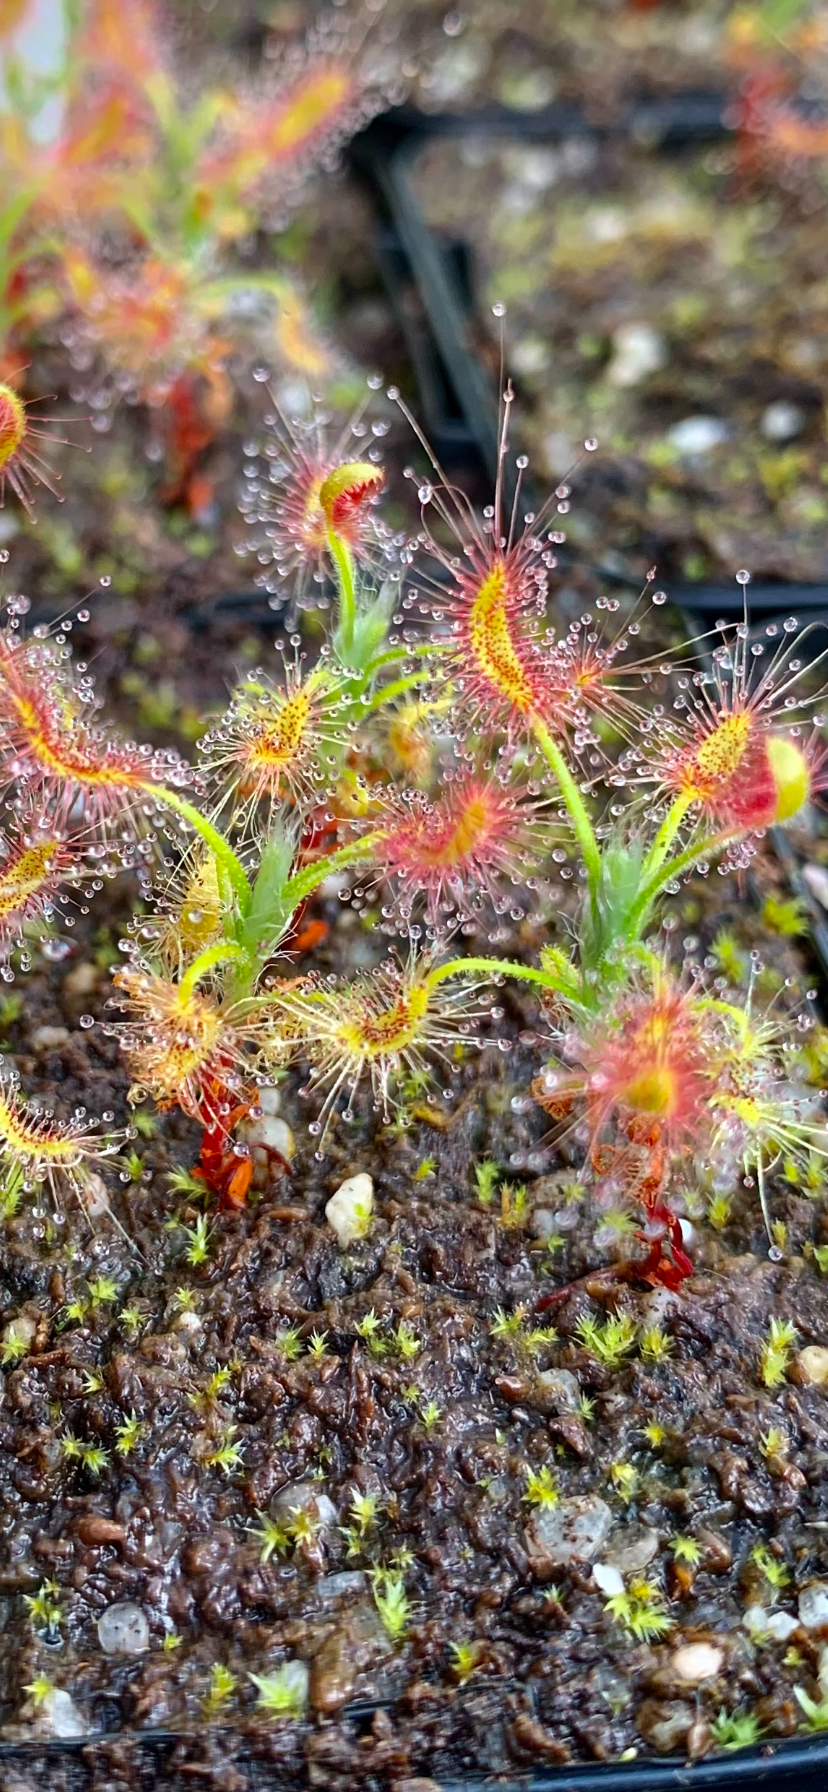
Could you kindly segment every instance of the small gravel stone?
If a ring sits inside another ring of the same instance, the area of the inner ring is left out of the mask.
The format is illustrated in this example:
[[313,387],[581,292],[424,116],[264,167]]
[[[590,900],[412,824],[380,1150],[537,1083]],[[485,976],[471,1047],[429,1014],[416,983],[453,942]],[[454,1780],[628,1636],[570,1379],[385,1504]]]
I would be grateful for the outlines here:
[[82,1714],[68,1692],[62,1689],[54,1688],[46,1694],[39,1708],[39,1716],[53,1736],[64,1739],[80,1737],[88,1734],[89,1726]]
[[34,1049],[39,1052],[47,1052],[64,1046],[70,1040],[70,1034],[68,1028],[61,1026],[43,1025],[33,1030],[31,1037],[31,1042]]
[[577,1411],[580,1395],[580,1386],[576,1376],[570,1371],[563,1369],[551,1369],[538,1373],[537,1382],[546,1397],[544,1403],[566,1411]]
[[99,1218],[109,1212],[110,1206],[109,1192],[102,1176],[97,1171],[91,1170],[85,1174],[82,1187],[79,1191],[79,1200],[89,1219]]
[[803,866],[802,875],[809,889],[823,907],[828,909],[828,871],[822,866],[810,863]]
[[795,1631],[800,1628],[800,1620],[789,1612],[779,1611],[770,1614],[767,1621],[767,1633],[776,1640],[785,1643]]
[[177,1317],[175,1321],[175,1330],[182,1333],[192,1335],[198,1334],[202,1329],[202,1321],[198,1314],[184,1309]]
[[366,1585],[366,1578],[364,1572],[357,1570],[343,1570],[320,1578],[316,1584],[317,1595],[322,1599],[334,1599],[354,1593],[364,1592]]
[[85,996],[91,994],[96,987],[100,973],[95,965],[88,961],[83,961],[71,969],[64,978],[64,989],[66,993],[75,996]]
[[800,1622],[807,1629],[818,1629],[828,1625],[828,1583],[815,1581],[803,1589],[799,1596],[798,1609]]
[[536,375],[544,371],[549,366],[550,360],[549,344],[541,336],[527,335],[515,342],[510,353],[510,363],[516,373],[525,376]]
[[261,1116],[246,1121],[240,1131],[241,1140],[253,1151],[259,1149],[265,1152],[274,1152],[290,1163],[295,1152],[295,1142],[293,1133],[287,1122],[276,1115],[263,1112]]
[[325,1211],[326,1218],[335,1233],[341,1249],[347,1249],[367,1232],[373,1209],[374,1188],[371,1176],[366,1173],[360,1173],[345,1180],[326,1204]]
[[689,1684],[694,1685],[720,1674],[725,1660],[724,1649],[715,1645],[701,1642],[682,1646],[674,1651],[670,1659],[670,1665],[677,1678]]
[[777,400],[767,406],[760,421],[760,430],[765,439],[772,442],[784,442],[792,439],[800,434],[806,423],[806,415],[800,406],[785,400]]
[[816,1345],[811,1345],[805,1347],[797,1356],[797,1364],[805,1380],[812,1385],[821,1386],[828,1383],[828,1348]]
[[624,1574],[642,1573],[658,1552],[659,1544],[658,1532],[637,1523],[615,1527],[610,1534],[603,1552],[604,1561],[614,1566]]
[[667,433],[667,441],[682,456],[692,457],[704,455],[725,442],[729,433],[727,425],[720,419],[712,416],[697,416],[684,419],[673,426]]
[[139,1655],[149,1648],[149,1625],[144,1611],[136,1604],[125,1602],[110,1606],[98,1619],[97,1627],[100,1644],[105,1654]]
[[566,1498],[553,1507],[541,1507],[533,1515],[525,1530],[525,1541],[532,1568],[539,1578],[572,1561],[591,1561],[599,1553],[612,1526],[612,1513],[606,1502],[597,1496]]
[[649,323],[632,321],[620,325],[615,331],[612,338],[613,355],[605,376],[608,383],[617,388],[627,388],[638,384],[651,373],[664,366],[667,358],[667,352],[663,337]]
[[552,1210],[544,1207],[535,1209],[531,1221],[531,1229],[533,1236],[543,1241],[552,1236],[557,1231],[556,1213]]
[[25,1345],[26,1349],[30,1348],[37,1331],[37,1318],[29,1312],[21,1312],[4,1325],[0,1334],[0,1343],[14,1347],[18,1344]]
[[323,1530],[331,1530],[338,1524],[338,1510],[327,1494],[320,1490],[319,1484],[315,1482],[297,1482],[282,1488],[276,1495],[271,1503],[271,1513],[274,1518],[286,1521],[298,1511],[309,1512]]
[[392,1647],[379,1615],[373,1604],[363,1603],[348,1609],[335,1628],[331,1631],[314,1657],[311,1668],[310,1697],[312,1707],[318,1712],[329,1715],[339,1710],[351,1698],[358,1675],[387,1655]]
[[703,1527],[697,1531],[697,1540],[704,1552],[703,1560],[705,1569],[709,1572],[717,1574],[726,1572],[731,1567],[733,1558],[731,1545],[726,1537],[720,1532]]
[[392,1782],[391,1792],[441,1792],[441,1788],[437,1782],[430,1778],[420,1776],[412,1778],[397,1779]]
[[605,1562],[595,1563],[593,1570],[593,1578],[597,1586],[606,1597],[612,1597],[624,1592],[624,1581],[623,1576],[618,1568]]
[[681,1748],[687,1736],[695,1716],[693,1707],[681,1701],[660,1701],[648,1698],[636,1712],[636,1725],[643,1738],[660,1754],[669,1754]]
[[302,1710],[307,1705],[310,1674],[307,1664],[297,1659],[293,1659],[281,1664],[279,1668],[280,1680],[295,1704],[297,1710]]

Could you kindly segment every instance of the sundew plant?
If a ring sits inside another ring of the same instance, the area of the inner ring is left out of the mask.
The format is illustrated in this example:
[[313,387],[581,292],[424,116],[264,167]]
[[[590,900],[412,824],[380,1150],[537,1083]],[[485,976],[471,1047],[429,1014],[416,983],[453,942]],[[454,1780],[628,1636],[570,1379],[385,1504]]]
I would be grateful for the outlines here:
[[[496,1042],[506,981],[530,985],[541,1008],[537,1071],[527,1092],[580,1153],[580,1174],[611,1187],[636,1215],[635,1273],[677,1287],[692,1268],[678,1216],[701,1188],[715,1201],[744,1180],[755,1187],[773,1240],[769,1172],[822,1150],[820,1097],[796,1073],[806,1016],[779,1014],[703,970],[689,945],[677,959],[661,921],[689,873],[746,866],[765,830],[797,818],[825,781],[818,700],[808,698],[790,624],[753,639],[745,622],[673,654],[641,655],[636,642],[665,598],[649,580],[638,610],[623,623],[613,599],[562,630],[548,616],[548,586],[571,494],[562,484],[534,514],[522,513],[520,458],[508,508],[510,390],[503,400],[499,480],[482,516],[449,484],[421,439],[427,469],[415,476],[421,522],[410,536],[392,536],[379,515],[385,479],[377,447],[357,461],[326,448],[323,430],[287,431],[293,449],[248,465],[245,513],[271,547],[267,583],[307,608],[315,589],[326,637],[311,655],[297,632],[280,640],[267,665],[245,674],[198,745],[196,764],[119,739],[99,718],[91,676],[72,656],[66,627],[26,629],[27,600],[10,596],[0,639],[0,739],[7,810],[0,868],[0,941],[8,975],[59,922],[61,901],[89,902],[104,878],[126,865],[137,870],[142,897],[105,1023],[119,1039],[135,1102],[182,1110],[204,1129],[197,1175],[216,1200],[236,1208],[248,1199],[254,1166],[237,1130],[290,1065],[303,1067],[309,1131],[322,1158],[333,1130],[371,1108],[398,1119],[432,1076],[443,1088],[471,1050]],[[68,1127],[44,1114],[7,1074],[0,1103],[0,1136],[9,1178],[76,1191],[119,1142],[78,1115]],[[306,967],[315,898],[323,884],[374,908],[389,945],[380,967],[338,980]],[[568,890],[572,925],[550,933],[534,962],[501,954],[533,904],[550,917]],[[463,950],[472,934],[491,944],[485,953]]]

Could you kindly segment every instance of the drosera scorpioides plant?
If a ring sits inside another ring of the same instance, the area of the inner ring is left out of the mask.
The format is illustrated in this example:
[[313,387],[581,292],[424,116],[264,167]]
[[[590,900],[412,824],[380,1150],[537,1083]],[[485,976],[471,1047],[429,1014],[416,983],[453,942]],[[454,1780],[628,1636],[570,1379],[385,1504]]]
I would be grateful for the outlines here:
[[[293,1064],[304,1064],[317,1156],[324,1158],[328,1131],[367,1097],[386,1118],[437,1073],[445,1083],[466,1051],[491,1039],[499,992],[508,978],[533,987],[548,1025],[549,1054],[527,1093],[582,1152],[582,1174],[612,1188],[634,1214],[639,1251],[611,1272],[677,1287],[692,1270],[679,1215],[703,1183],[714,1200],[744,1179],[756,1186],[773,1252],[777,1253],[767,1180],[775,1164],[805,1162],[824,1149],[820,1100],[790,1066],[808,1019],[760,1007],[754,981],[739,998],[693,963],[674,964],[657,927],[665,904],[693,869],[746,864],[765,828],[793,820],[824,785],[819,699],[807,699],[786,628],[755,652],[746,623],[716,632],[705,667],[692,649],[633,659],[642,610],[616,628],[611,601],[562,632],[547,619],[547,589],[570,493],[564,484],[534,516],[504,502],[512,393],[504,392],[497,491],[482,518],[448,482],[422,439],[429,472],[416,478],[423,521],[413,539],[393,540],[373,515],[385,481],[378,455],[345,462],[296,440],[284,459],[284,492],[265,502],[256,469],[250,469],[245,514],[274,531],[274,557],[307,595],[308,568],[322,569],[334,594],[326,640],[311,664],[296,633],[281,643],[275,666],[246,673],[199,747],[196,765],[119,739],[99,719],[90,675],[72,660],[66,627],[25,629],[26,599],[10,597],[0,640],[0,751],[8,817],[0,864],[4,958],[24,954],[66,884],[90,899],[102,879],[125,865],[137,871],[146,912],[136,917],[105,1024],[119,1039],[135,1102],[180,1109],[204,1128],[196,1179],[227,1207],[246,1203],[254,1166],[236,1130],[258,1112],[261,1091]],[[334,878],[359,902],[379,891],[382,927],[396,939],[382,967],[341,983],[290,962],[296,937],[313,938],[313,898]],[[95,1157],[113,1153],[112,1136],[45,1125],[15,1088],[0,1106],[7,1174],[77,1190]],[[493,943],[556,876],[579,889],[572,941],[549,940],[534,963],[456,950],[467,932],[488,928]],[[662,603],[649,578],[641,605]]]

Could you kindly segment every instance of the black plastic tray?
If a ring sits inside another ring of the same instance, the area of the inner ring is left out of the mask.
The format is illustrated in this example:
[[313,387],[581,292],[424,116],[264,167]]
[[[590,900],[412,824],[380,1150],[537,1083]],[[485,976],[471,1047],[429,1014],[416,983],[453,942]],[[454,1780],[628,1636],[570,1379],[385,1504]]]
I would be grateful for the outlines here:
[[[537,142],[553,142],[580,135],[606,140],[625,136],[661,153],[728,139],[732,134],[725,94],[686,92],[663,100],[643,102],[624,111],[610,124],[594,124],[579,108],[550,106],[528,114],[497,105],[460,114],[427,114],[403,107],[376,119],[351,147],[351,164],[371,189],[378,209],[377,256],[417,376],[423,419],[440,458],[450,465],[473,464],[493,482],[497,469],[497,393],[475,354],[473,343],[474,305],[468,250],[462,242],[442,243],[426,223],[409,179],[412,163],[427,138],[495,135]],[[828,583],[763,582],[750,586],[750,615],[766,620],[794,609],[828,619]],[[670,581],[671,601],[710,627],[716,618],[741,615],[745,599],[740,587]],[[591,570],[604,584],[638,589],[641,577],[614,564],[578,559],[576,563]],[[409,295],[413,287],[420,303],[413,315]]]
[[[208,1767],[209,1754],[197,1734],[161,1731],[142,1734],[126,1731],[55,1743],[0,1744],[0,1792],[88,1792],[104,1792],[104,1788],[121,1785],[125,1792],[178,1792],[201,1783],[214,1788],[228,1783],[234,1792],[326,1792],[317,1772],[297,1779],[274,1767],[255,1743],[233,1731],[216,1729],[204,1733],[221,1742],[221,1759],[229,1777],[223,1783],[219,1764]],[[828,1787],[828,1740],[817,1736],[691,1763],[683,1761],[650,1759],[615,1765],[595,1765],[492,1776],[474,1774],[419,1781],[423,1788],[439,1787],[439,1792],[696,1792],[825,1792]],[[392,1775],[373,1778],[374,1792],[390,1792],[391,1787],[417,1784]]]

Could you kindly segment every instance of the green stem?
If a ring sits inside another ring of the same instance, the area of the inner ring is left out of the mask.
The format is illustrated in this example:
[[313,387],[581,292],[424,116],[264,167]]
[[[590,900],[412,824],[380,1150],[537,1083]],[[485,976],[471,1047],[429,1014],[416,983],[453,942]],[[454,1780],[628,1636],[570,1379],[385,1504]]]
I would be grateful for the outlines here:
[[339,597],[339,626],[348,642],[352,641],[356,615],[356,596],[353,559],[347,546],[330,526],[327,531],[327,540],[329,549],[335,564]]
[[232,942],[222,941],[204,950],[190,966],[181,981],[179,987],[182,994],[186,1000],[193,994],[202,977],[215,965],[232,960],[236,961],[249,958],[243,947]]
[[553,981],[546,971],[510,961],[483,957],[468,957],[451,960],[434,968],[425,979],[426,987],[432,988],[450,977],[479,972],[511,976],[538,984],[545,988],[555,987]]
[[543,723],[535,717],[532,723],[534,735],[555,776],[581,850],[587,872],[590,890],[594,893],[600,880],[601,872],[601,854],[586,806],[559,747]]
[[386,685],[381,686],[374,696],[365,702],[362,708],[362,714],[366,715],[426,681],[434,675],[427,667]]
[[386,665],[425,655],[431,657],[455,651],[451,643],[430,642],[393,647],[385,650],[374,657],[364,671],[366,679],[372,676]]
[[282,895],[287,911],[292,912],[328,877],[370,855],[382,834],[375,832],[345,846],[331,854],[317,859],[293,876],[283,888]]
[[690,796],[680,795],[675,799],[661,825],[652,846],[645,859],[642,868],[642,879],[647,880],[660,869],[678,831],[693,800]]
[[240,912],[244,917],[249,912],[251,901],[251,890],[243,866],[224,837],[193,804],[170,789],[161,785],[148,783],[143,787],[154,798],[171,808],[190,824],[205,843],[222,869],[237,898]]
[[630,912],[628,922],[630,929],[638,926],[663,887],[710,853],[719,850],[738,834],[739,830],[732,830],[716,836],[711,836],[691,846],[659,869],[640,893]]

